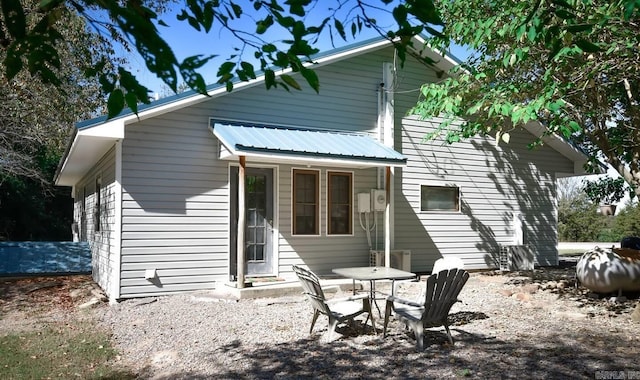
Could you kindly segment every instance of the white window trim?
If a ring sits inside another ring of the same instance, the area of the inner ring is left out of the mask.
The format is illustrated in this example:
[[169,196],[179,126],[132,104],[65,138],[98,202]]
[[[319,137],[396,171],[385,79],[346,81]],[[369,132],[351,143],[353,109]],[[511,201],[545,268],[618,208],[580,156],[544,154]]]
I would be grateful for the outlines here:
[[[441,214],[445,213],[450,214],[460,214],[462,211],[462,195],[463,197],[462,187],[454,183],[434,182],[430,182],[428,183],[420,183],[418,186],[418,196],[419,194],[418,203],[418,209],[420,213],[430,213]],[[422,186],[433,187],[440,187],[457,188],[458,190],[457,210],[422,210]]]
[[94,209],[94,214],[97,213],[97,215],[94,215],[94,234],[102,234],[102,228],[101,224],[103,216],[101,208],[104,201],[102,195],[103,186],[102,179],[102,175],[98,174],[95,178]]
[[[326,170],[326,178],[325,182],[326,196],[326,237],[335,237],[354,236],[355,230],[355,209],[354,205],[355,193],[354,194],[355,175],[354,171],[340,170]],[[329,234],[330,218],[330,211],[329,196],[330,192],[329,185],[329,173],[346,174],[350,174],[351,180],[351,192],[350,196],[351,216],[351,234]]]
[[[316,169],[304,167],[292,167],[290,175],[291,183],[291,195],[290,193],[291,205],[290,232],[292,237],[300,238],[313,237],[318,237],[322,235],[322,226],[321,222],[322,206],[322,198],[321,194],[322,184],[322,172],[320,169]],[[294,175],[295,171],[314,171],[318,173],[318,184],[317,188],[318,206],[317,218],[316,222],[318,226],[318,234],[294,234],[295,218],[294,208],[295,203],[294,192]]]

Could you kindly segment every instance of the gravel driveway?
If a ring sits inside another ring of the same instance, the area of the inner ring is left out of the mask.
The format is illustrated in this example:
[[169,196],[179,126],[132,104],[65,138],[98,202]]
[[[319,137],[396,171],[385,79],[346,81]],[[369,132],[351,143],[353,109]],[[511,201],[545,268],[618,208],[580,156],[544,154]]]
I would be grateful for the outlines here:
[[[460,295],[461,302],[452,309],[452,332],[455,344],[450,347],[443,329],[433,329],[425,335],[425,351],[417,353],[413,336],[394,320],[386,339],[375,333],[369,324],[363,328],[364,318],[356,320],[355,326],[340,325],[332,342],[326,342],[327,318],[321,316],[310,336],[311,308],[302,297],[293,297],[234,301],[212,300],[206,292],[126,301],[114,306],[103,305],[93,310],[100,325],[112,331],[115,344],[122,354],[119,364],[133,369],[141,378],[160,379],[210,379],[388,378],[411,379],[440,378],[584,378],[640,378],[638,335],[640,324],[631,318],[638,298],[619,303],[588,297],[586,291],[573,288],[573,269],[537,270],[533,273],[502,275],[474,272]],[[400,292],[415,293],[420,283],[411,283]]]

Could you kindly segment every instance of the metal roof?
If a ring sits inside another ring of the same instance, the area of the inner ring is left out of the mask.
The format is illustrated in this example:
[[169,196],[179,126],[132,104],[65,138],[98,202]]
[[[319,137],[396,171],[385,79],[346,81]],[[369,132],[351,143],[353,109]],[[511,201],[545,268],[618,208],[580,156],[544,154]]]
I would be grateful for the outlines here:
[[398,152],[367,135],[328,130],[310,129],[290,127],[268,126],[240,124],[231,124],[224,122],[212,122],[212,128],[214,134],[234,157],[240,155],[270,157],[282,160],[293,161],[346,161],[365,166],[402,166],[406,164],[407,158]]

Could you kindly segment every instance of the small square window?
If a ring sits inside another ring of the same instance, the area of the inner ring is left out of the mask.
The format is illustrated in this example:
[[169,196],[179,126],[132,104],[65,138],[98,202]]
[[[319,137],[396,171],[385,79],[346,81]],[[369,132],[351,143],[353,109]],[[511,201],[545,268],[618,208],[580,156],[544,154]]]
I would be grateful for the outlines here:
[[459,188],[454,186],[433,186],[421,185],[421,211],[460,211],[460,197]]

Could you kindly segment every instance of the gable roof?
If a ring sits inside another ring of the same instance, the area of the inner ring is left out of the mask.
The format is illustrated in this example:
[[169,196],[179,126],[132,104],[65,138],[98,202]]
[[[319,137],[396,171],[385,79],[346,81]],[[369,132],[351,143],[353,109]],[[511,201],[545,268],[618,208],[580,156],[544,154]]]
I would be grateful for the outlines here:
[[[207,97],[192,90],[165,98],[140,106],[137,115],[128,109],[112,119],[103,116],[77,123],[67,148],[58,166],[54,179],[55,185],[66,186],[72,186],[111,148],[115,142],[124,138],[124,129],[126,125],[157,116],[216,98],[228,94],[224,85],[216,84],[207,87]],[[388,47],[391,43],[386,38],[378,37],[328,51],[313,58],[312,66],[316,68],[356,56]],[[421,54],[434,60],[436,69],[447,71],[460,63],[448,56],[444,57],[429,49],[424,49]],[[234,92],[254,87],[264,82],[264,74],[247,82],[237,81],[234,85]],[[419,37],[415,37],[417,44],[424,46],[425,39]],[[291,69],[282,70],[279,74],[291,73]]]
[[[128,109],[112,119],[103,116],[77,123],[66,150],[58,166],[54,179],[55,185],[66,186],[74,186],[85,174],[113,146],[116,141],[124,139],[125,133],[125,126],[143,120],[158,116],[228,94],[224,85],[216,84],[207,87],[207,97],[192,90],[165,98],[140,106],[137,115]],[[313,67],[316,68],[356,56],[388,47],[391,43],[386,38],[378,37],[332,50],[313,58]],[[583,173],[582,165],[586,159],[584,155],[565,141],[548,138],[552,147],[574,162],[576,167],[575,174]],[[435,63],[435,68],[446,72],[460,63],[448,54],[445,58],[428,47],[419,52],[423,56],[431,58]],[[237,81],[234,85],[234,92],[254,87],[264,82],[264,75],[260,75],[255,79],[245,82]],[[349,155],[356,157],[360,152],[342,152],[344,160]],[[424,46],[425,40],[418,36],[414,38],[419,46]],[[280,74],[290,73],[291,69],[280,71]],[[283,155],[284,149],[278,144],[277,148]],[[402,163],[390,164],[392,160],[386,162],[392,166],[402,165]],[[533,128],[527,128],[532,134],[537,135]]]
[[219,139],[226,149],[221,155],[221,159],[235,159],[240,155],[263,160],[267,158],[269,162],[288,161],[294,160],[297,162],[358,167],[405,166],[407,159],[403,155],[377,141],[371,137],[366,135],[336,131],[274,126],[265,126],[245,124],[229,124],[225,122],[214,122],[212,128],[214,135]]

